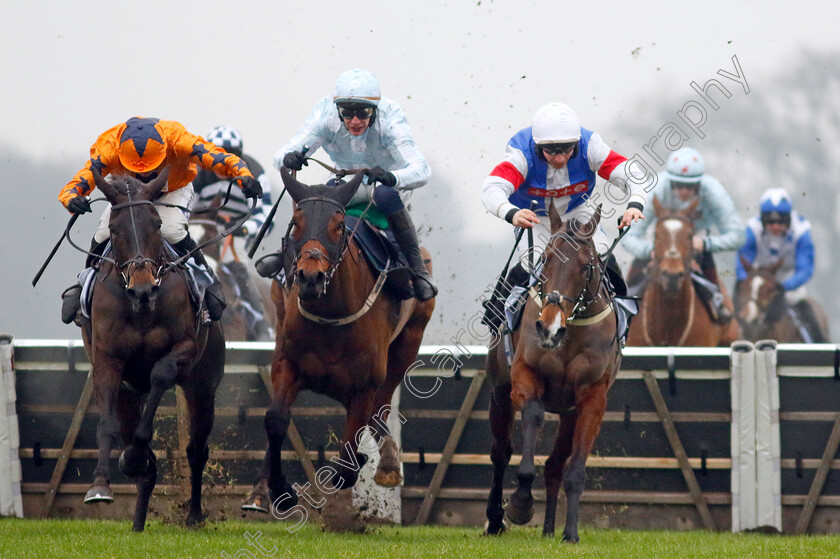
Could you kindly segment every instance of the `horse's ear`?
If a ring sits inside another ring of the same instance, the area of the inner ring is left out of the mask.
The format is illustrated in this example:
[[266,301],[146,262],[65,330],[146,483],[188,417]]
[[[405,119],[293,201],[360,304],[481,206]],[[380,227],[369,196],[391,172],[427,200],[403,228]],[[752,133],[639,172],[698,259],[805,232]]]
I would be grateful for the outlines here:
[[97,169],[93,168],[91,170],[95,185],[105,196],[111,204],[116,204],[115,200],[120,196],[120,192],[99,173]]
[[783,259],[779,258],[776,262],[776,263],[768,267],[767,269],[770,274],[775,276],[775,275],[781,267],[783,263]]
[[296,178],[292,177],[290,172],[286,167],[281,167],[280,172],[285,187],[294,201],[298,202],[310,196],[310,190],[308,186],[296,180]]
[[694,221],[700,201],[700,197],[697,197],[681,212],[683,215],[693,221]]
[[598,225],[599,226],[602,215],[602,204],[599,204],[594,214],[590,219],[591,224],[592,228],[591,230],[597,230]]
[[548,214],[550,222],[550,228],[552,233],[560,229],[563,225],[561,217],[555,206],[553,198],[546,201],[546,205],[548,206]]
[[752,264],[749,262],[743,254],[739,252],[738,255],[741,264],[743,268],[746,272],[748,274],[752,272],[753,268]]
[[160,172],[159,176],[152,180],[143,190],[144,198],[148,200],[154,200],[167,183],[169,171],[169,167],[168,165]]
[[664,207],[661,202],[658,196],[654,196],[653,199],[653,204],[654,212],[657,217],[664,213]]
[[337,187],[333,193],[333,197],[343,206],[346,206],[349,201],[353,198],[361,183],[365,173],[363,172],[358,172],[352,180]]

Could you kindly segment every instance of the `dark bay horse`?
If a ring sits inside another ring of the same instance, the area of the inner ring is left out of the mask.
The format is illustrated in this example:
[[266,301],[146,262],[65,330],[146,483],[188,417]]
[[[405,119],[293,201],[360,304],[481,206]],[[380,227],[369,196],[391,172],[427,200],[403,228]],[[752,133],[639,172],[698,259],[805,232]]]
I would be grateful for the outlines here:
[[425,328],[434,309],[434,299],[422,303],[415,300],[399,301],[385,291],[378,292],[382,285],[345,227],[345,206],[359,187],[363,176],[360,172],[350,181],[337,186],[307,186],[294,179],[285,168],[280,172],[287,190],[296,203],[286,242],[287,271],[286,288],[273,287],[279,317],[283,317],[278,332],[271,373],[273,392],[265,420],[268,442],[267,456],[252,493],[241,508],[266,512],[274,508],[283,512],[296,504],[298,496],[286,480],[281,468],[281,449],[289,427],[291,407],[300,391],[306,389],[327,395],[344,405],[347,412],[339,457],[330,462],[332,485],[338,489],[348,489],[354,485],[367,458],[358,452],[359,439],[366,425],[378,435],[381,458],[374,480],[379,485],[390,487],[401,483],[399,449],[385,426],[393,393],[416,358]]
[[[490,405],[490,424],[494,440],[491,457],[494,469],[492,486],[488,502],[486,534],[498,534],[505,531],[504,514],[515,524],[526,524],[534,514],[534,503],[531,488],[535,475],[534,459],[536,442],[544,420],[545,411],[560,414],[560,423],[554,447],[545,465],[546,507],[543,535],[553,537],[559,489],[562,484],[567,500],[567,512],[563,540],[579,542],[578,526],[579,503],[585,484],[585,464],[599,430],[606,405],[607,392],[615,380],[621,361],[621,349],[617,337],[617,322],[604,268],[591,237],[600,222],[600,211],[580,228],[562,223],[552,203],[549,213],[552,235],[544,253],[545,257],[537,296],[532,295],[527,302],[519,329],[513,334],[515,349],[512,366],[508,366],[500,343],[488,352],[486,368],[493,387]],[[518,486],[505,510],[502,505],[503,479],[513,451],[510,437],[516,410],[522,413],[523,443],[522,458],[518,471]]]
[[[700,200],[696,200],[683,210],[669,210],[662,205],[658,198],[654,196],[653,201],[657,222],[654,232],[654,253],[646,271],[648,282],[643,295],[639,314],[632,321],[627,342],[627,346],[697,346],[702,347],[727,346],[741,337],[740,327],[735,319],[723,326],[714,322],[695,289],[691,276],[694,260],[693,241],[694,233],[693,218]],[[731,301],[727,298],[725,303],[731,307]]]
[[96,284],[89,318],[83,321],[82,334],[92,367],[93,389],[100,412],[97,440],[99,455],[93,482],[85,497],[85,503],[114,501],[110,485],[110,454],[120,434],[126,447],[119,460],[120,471],[136,481],[138,493],[132,530],[143,532],[150,496],[157,479],[156,459],[151,447],[154,417],[162,395],[177,384],[182,387],[188,407],[190,441],[187,452],[191,475],[191,502],[186,524],[201,523],[201,478],[209,453],[207,442],[213,424],[215,391],[223,375],[225,353],[224,338],[219,323],[203,326],[192,303],[183,270],[169,266],[160,229],[161,221],[153,201],[167,182],[165,173],[148,184],[127,176],[116,176],[110,183],[94,172],[95,184],[112,204],[109,229],[112,246],[111,257],[104,257],[96,276]]
[[[790,304],[785,296],[785,290],[776,279],[776,275],[782,263],[781,259],[775,266],[755,268],[741,255],[741,263],[747,274],[747,278],[736,283],[735,304],[736,315],[741,325],[745,339],[752,341],[772,339],[780,343],[802,343],[806,341],[800,330],[800,326],[795,322],[800,320],[799,314]],[[829,333],[827,316],[821,306],[811,298],[807,298],[798,305],[810,305],[810,311],[820,331],[816,333],[810,328],[808,332],[814,343],[827,343]]]

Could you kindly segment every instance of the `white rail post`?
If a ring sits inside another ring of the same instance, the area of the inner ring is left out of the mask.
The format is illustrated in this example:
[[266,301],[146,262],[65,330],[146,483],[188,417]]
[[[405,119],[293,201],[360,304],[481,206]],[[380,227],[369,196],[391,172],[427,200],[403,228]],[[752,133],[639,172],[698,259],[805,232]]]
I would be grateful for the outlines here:
[[5,334],[0,334],[0,516],[12,516],[23,517],[23,507],[21,487],[21,466],[19,456],[19,430],[15,404],[16,400],[15,377],[13,353],[13,336]]
[[781,532],[782,526],[780,448],[779,408],[779,385],[777,373],[777,356],[776,352],[777,342],[773,340],[763,340],[755,342],[755,375],[756,451],[756,494],[757,526],[772,527]]
[[732,468],[731,474],[732,510],[732,532],[738,532],[756,527],[756,496],[755,413],[755,361],[753,344],[747,341],[736,341],[731,346],[731,400],[732,404],[731,449]]

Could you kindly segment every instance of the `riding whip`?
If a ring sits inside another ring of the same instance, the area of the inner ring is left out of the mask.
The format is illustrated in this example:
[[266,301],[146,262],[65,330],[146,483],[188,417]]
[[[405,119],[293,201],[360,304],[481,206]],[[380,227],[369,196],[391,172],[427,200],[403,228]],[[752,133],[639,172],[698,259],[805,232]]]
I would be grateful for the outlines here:
[[[255,253],[272,222],[280,202],[286,191],[285,185],[283,190],[267,216],[255,238],[248,252],[248,257],[253,260]],[[311,147],[304,145],[300,153],[305,156],[305,155]],[[292,171],[292,176],[296,176],[296,171]]]
[[43,273],[67,235],[67,233],[73,226],[75,222],[81,214],[74,213],[71,217],[65,229],[60,238],[37,273],[32,282],[33,287],[36,285]]

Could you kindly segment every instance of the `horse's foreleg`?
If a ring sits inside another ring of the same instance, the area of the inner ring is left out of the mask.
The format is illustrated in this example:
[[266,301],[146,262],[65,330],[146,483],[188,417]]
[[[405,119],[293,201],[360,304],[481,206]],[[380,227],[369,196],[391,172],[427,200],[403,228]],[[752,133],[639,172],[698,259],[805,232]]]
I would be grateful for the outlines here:
[[493,443],[491,453],[491,459],[493,466],[493,479],[486,510],[487,523],[485,527],[485,535],[498,535],[507,530],[504,520],[503,493],[504,475],[510,461],[513,451],[511,440],[511,431],[513,424],[514,413],[510,397],[510,384],[504,384],[495,388],[491,397],[489,411],[490,426],[493,437]]
[[119,385],[123,368],[123,363],[112,359],[105,355],[96,355],[92,372],[95,398],[100,411],[100,418],[97,430],[98,459],[94,474],[93,482],[86,494],[84,500],[85,505],[97,502],[112,503],[114,499],[110,486],[111,477],[110,470],[110,455],[120,430],[117,412],[117,404]]
[[347,414],[342,447],[337,458],[332,458],[331,461],[338,471],[333,480],[333,485],[341,489],[348,489],[353,487],[357,481],[360,470],[367,461],[367,456],[359,452],[359,443],[363,438],[363,434],[371,417],[374,394],[374,391],[364,391],[352,396],[347,406]]
[[300,389],[297,370],[288,360],[275,358],[272,364],[272,386],[271,403],[265,415],[265,427],[268,441],[265,460],[256,480],[252,493],[242,506],[242,510],[252,510],[265,513],[272,512],[272,508],[282,512],[288,510],[297,504],[298,496],[286,479],[282,472],[282,446],[287,434],[291,418],[291,408]]
[[209,448],[207,442],[214,423],[214,393],[191,395],[184,390],[188,401],[190,432],[190,442],[186,449],[190,472],[191,494],[190,507],[186,522],[190,526],[200,524],[204,520],[201,503],[202,477],[205,465],[209,457]]
[[511,372],[512,387],[511,392],[511,399],[514,407],[521,410],[522,419],[523,439],[522,457],[518,470],[518,486],[511,498],[506,510],[508,518],[515,524],[524,524],[532,519],[534,511],[534,501],[531,489],[535,474],[535,466],[534,459],[536,447],[536,442],[544,421],[544,407],[539,398],[542,394],[543,387],[535,371],[520,357],[516,357]]
[[565,417],[561,416],[557,436],[553,450],[546,462],[545,468],[546,502],[543,536],[553,537],[555,532],[556,514],[559,490],[562,482],[565,463],[571,453],[575,426],[575,419],[571,417]]
[[150,446],[153,434],[153,423],[156,412],[163,394],[174,386],[179,374],[192,360],[181,349],[173,349],[170,353],[156,363],[150,374],[150,390],[146,398],[145,405],[136,429],[131,446],[122,453],[119,462],[120,469],[125,476],[132,478],[139,477],[145,473],[150,466],[148,457],[151,453]]
[[563,540],[575,543],[579,541],[578,528],[580,499],[585,485],[586,474],[585,469],[586,460],[593,446],[599,430],[606,406],[606,395],[609,383],[605,380],[587,388],[582,398],[576,403],[577,419],[575,423],[572,451],[563,474],[563,487],[566,494],[567,504],[566,522],[563,534]]
[[136,532],[140,532],[144,531],[150,497],[156,484],[157,476],[156,459],[154,454],[149,447],[146,447],[148,465],[146,472],[137,479],[136,485],[138,492],[138,496],[135,507],[135,513],[132,527],[132,531]]

